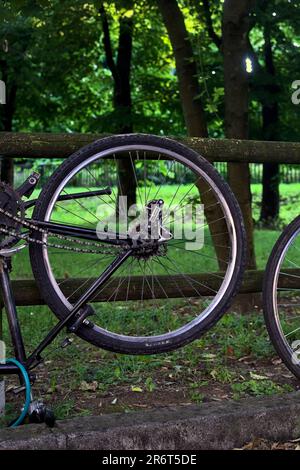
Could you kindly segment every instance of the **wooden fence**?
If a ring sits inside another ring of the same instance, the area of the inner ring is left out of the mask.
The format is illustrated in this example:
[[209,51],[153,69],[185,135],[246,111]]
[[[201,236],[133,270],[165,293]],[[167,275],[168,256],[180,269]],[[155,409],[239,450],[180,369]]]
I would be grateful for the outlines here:
[[[110,181],[116,177],[115,173],[116,169],[112,173],[111,168],[107,167],[104,172],[99,168],[93,168],[81,175],[80,183],[76,180],[76,184],[90,186],[96,177],[100,184],[108,185]],[[35,164],[36,160],[28,158],[19,159],[15,158],[14,173],[14,181],[15,187],[19,186],[29,177],[32,172],[33,165]],[[279,168],[281,184],[300,183],[300,165],[296,164],[281,164]],[[172,163],[172,174],[168,176],[166,183],[172,184],[185,183],[190,184],[192,176],[190,171],[179,163]],[[56,168],[58,164],[62,159],[48,159],[42,162],[40,161],[38,165],[38,170],[40,174],[40,185],[45,184]],[[250,168],[251,184],[262,184],[263,178],[263,169],[264,165],[261,163],[250,163]],[[227,163],[223,162],[215,162],[214,165],[216,169],[223,178],[228,181],[228,172]],[[165,179],[164,174],[161,179]]]
[[[174,139],[189,146],[209,160],[216,162],[233,162],[264,163],[266,162],[300,164],[300,142],[275,142],[253,141],[229,139],[176,138],[175,136]],[[106,135],[86,134],[51,134],[43,133],[33,134],[0,132],[0,155],[12,157],[35,158],[66,158],[73,152],[97,139]]]
[[[192,138],[173,138],[194,149],[212,162],[229,162],[260,163],[271,162],[295,164],[300,164],[300,143],[227,140]],[[78,149],[105,135],[59,134],[29,134],[0,132],[0,155],[15,158],[50,158],[65,158]],[[17,305],[40,305],[44,303],[33,280],[17,280],[12,282]],[[263,271],[249,271],[245,275],[243,284],[240,293],[260,293],[262,288]],[[204,280],[207,288],[203,287],[200,295],[206,295],[218,287],[215,283],[216,277],[211,273],[194,275],[196,280],[200,282]],[[178,294],[175,277],[161,276],[159,281],[171,298]],[[138,298],[139,287],[141,284],[141,280],[137,277],[132,279],[130,299],[134,300]],[[95,301],[102,301],[110,297],[115,284],[111,283]],[[182,294],[186,296],[193,296],[190,285],[182,286]],[[76,279],[68,283],[70,289],[76,289],[83,279]],[[299,287],[298,278],[294,278],[293,287]],[[125,299],[121,291],[117,300]],[[145,292],[145,298],[151,298],[151,293]],[[162,299],[166,294],[162,293]]]

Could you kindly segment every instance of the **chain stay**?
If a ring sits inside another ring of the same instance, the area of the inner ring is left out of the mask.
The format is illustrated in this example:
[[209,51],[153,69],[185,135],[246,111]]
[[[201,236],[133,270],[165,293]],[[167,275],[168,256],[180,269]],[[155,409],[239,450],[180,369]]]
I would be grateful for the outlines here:
[[[93,249],[88,249],[73,247],[66,245],[60,245],[55,243],[47,242],[33,238],[28,235],[18,233],[8,228],[0,227],[0,232],[1,232],[13,237],[19,238],[19,240],[24,240],[31,243],[34,243],[49,247],[71,251],[85,253],[116,255],[120,253],[120,249],[108,250],[103,248],[101,251]],[[84,246],[90,246],[97,247],[100,245],[87,241],[83,241],[65,236],[60,234],[56,234],[49,231],[41,228],[18,217],[13,215],[4,209],[0,208],[0,213],[4,214],[7,217],[17,222],[23,226],[39,232],[45,235],[55,237],[61,240],[69,241],[76,244]]]

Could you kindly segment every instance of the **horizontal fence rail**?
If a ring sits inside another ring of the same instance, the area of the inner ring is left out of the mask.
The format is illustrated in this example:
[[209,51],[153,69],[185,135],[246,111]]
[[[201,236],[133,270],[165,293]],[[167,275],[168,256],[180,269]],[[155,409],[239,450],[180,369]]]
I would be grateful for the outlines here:
[[[117,301],[132,300],[140,300],[143,281],[141,276],[131,276],[129,292],[127,289],[127,285],[119,290],[116,297],[114,296],[116,288],[122,285],[122,278],[117,277],[101,290],[92,302],[101,302],[109,300]],[[170,276],[160,275],[155,286],[155,299],[166,299],[166,295],[170,298],[178,298],[178,282],[180,282],[180,297],[195,297],[195,289],[180,276]],[[45,305],[34,280],[20,279],[12,281],[12,285],[16,303],[19,306]],[[197,291],[202,296],[208,296],[212,294],[212,290],[217,290],[220,286],[220,280],[215,276],[221,273],[202,273],[200,274],[189,275],[190,280],[193,279],[197,284]],[[240,294],[251,294],[260,293],[262,290],[264,271],[260,270],[254,270],[245,272],[242,286],[239,291]],[[300,270],[296,269],[284,270],[288,274],[280,279],[279,287],[284,288],[300,289]],[[87,279],[83,278],[69,279],[63,290],[67,297],[77,289],[79,289],[76,295],[80,296],[80,288]],[[144,286],[143,300],[152,300],[152,291],[146,287],[147,281]],[[149,277],[149,286],[151,281],[151,277]],[[88,279],[92,283],[94,279]]]
[[[170,137],[175,140],[182,142],[201,154],[206,158],[215,162],[228,162],[261,163],[269,162],[282,163],[300,164],[300,142],[274,142],[247,140],[225,139],[189,138]],[[36,133],[36,134],[0,132],[0,155],[10,157],[21,158],[65,158],[80,148],[100,138],[107,136],[109,134],[78,134],[74,133],[60,134]]]

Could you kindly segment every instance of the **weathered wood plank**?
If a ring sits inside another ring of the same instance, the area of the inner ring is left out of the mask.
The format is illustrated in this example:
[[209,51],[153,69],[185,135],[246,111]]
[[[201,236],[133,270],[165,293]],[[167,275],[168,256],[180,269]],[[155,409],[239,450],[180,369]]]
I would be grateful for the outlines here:
[[[197,293],[193,287],[180,276],[157,276],[159,282],[154,283],[155,297],[163,299],[167,296],[171,298],[177,298],[181,296],[192,297],[198,297]],[[21,306],[32,305],[43,305],[44,303],[38,290],[34,280],[13,280],[12,284],[17,305]],[[127,282],[120,283],[120,278],[116,277],[113,281],[107,283],[107,287],[102,290],[94,300],[98,302],[109,300],[126,300],[127,296]],[[191,276],[196,282],[195,286],[199,294],[203,296],[208,296],[219,287],[220,281],[216,275],[217,273],[204,273]],[[245,274],[243,283],[239,293],[244,294],[261,293],[264,271],[248,271]],[[141,300],[142,277],[134,276],[131,279],[128,300]],[[300,289],[300,270],[287,270],[291,274],[297,274],[299,278],[287,276],[280,279],[280,287],[287,287],[298,288]],[[64,291],[67,296],[81,286],[84,281],[83,279],[71,279],[64,284]],[[152,299],[152,294],[150,287],[153,278],[148,278],[149,283],[144,281],[144,299]],[[117,286],[121,286],[117,297],[115,297],[115,291]],[[180,285],[180,293],[177,286]],[[80,291],[76,294],[80,296]]]
[[[265,162],[292,163],[296,163],[300,164],[300,142],[274,142],[227,139],[180,138],[170,136],[173,138],[189,146],[211,161],[220,162],[244,162],[261,163]],[[38,133],[33,134],[29,133],[14,133],[0,132],[0,154],[6,156],[14,157],[47,158],[65,158],[83,146],[97,139],[106,136],[103,134],[99,135],[95,134],[78,134],[74,133],[62,134]]]

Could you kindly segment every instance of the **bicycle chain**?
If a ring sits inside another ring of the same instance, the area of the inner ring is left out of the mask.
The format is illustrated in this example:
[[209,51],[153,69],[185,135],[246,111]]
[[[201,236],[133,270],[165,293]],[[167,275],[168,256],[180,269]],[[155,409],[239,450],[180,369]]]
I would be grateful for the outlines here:
[[[49,247],[71,251],[83,253],[104,254],[112,255],[116,255],[120,253],[121,249],[108,250],[104,249],[100,251],[98,250],[71,247],[67,245],[60,245],[55,243],[47,242],[33,238],[28,235],[24,234],[23,235],[16,232],[7,228],[0,227],[0,232],[4,233],[10,236],[24,240],[31,243],[34,243]],[[55,237],[61,240],[69,241],[78,245],[98,247],[98,244],[86,241],[83,241],[65,236],[65,235],[56,234],[49,231],[41,228],[18,217],[1,208],[0,209],[0,213],[20,224],[25,227],[39,232],[45,235]]]

